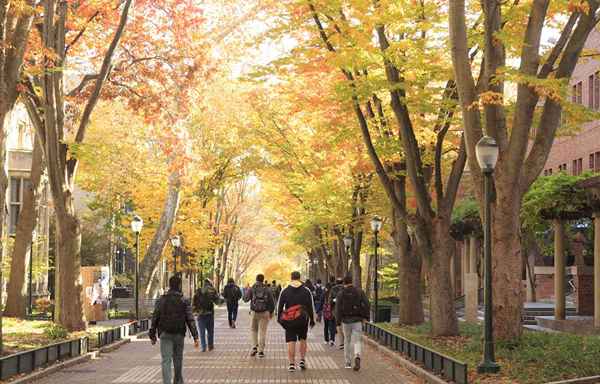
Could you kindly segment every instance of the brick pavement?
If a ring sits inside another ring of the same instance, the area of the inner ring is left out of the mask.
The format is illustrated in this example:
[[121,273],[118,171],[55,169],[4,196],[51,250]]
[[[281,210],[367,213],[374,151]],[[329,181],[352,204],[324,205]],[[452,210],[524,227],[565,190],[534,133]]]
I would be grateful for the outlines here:
[[[273,321],[269,325],[266,359],[250,358],[250,339],[248,308],[243,306],[239,310],[238,329],[232,330],[227,325],[226,312],[222,309],[217,310],[215,341],[215,351],[202,353],[194,349],[191,340],[187,338],[184,366],[184,376],[186,384],[379,384],[421,383],[422,382],[404,369],[395,365],[389,358],[364,345],[362,371],[356,372],[343,368],[343,352],[323,344],[322,324],[318,324],[309,334],[309,348],[306,371],[287,372],[287,357],[283,331],[277,323]],[[152,346],[147,339],[140,339],[124,346],[114,352],[101,355],[99,359],[63,370],[36,382],[40,384],[124,384],[161,383],[159,345]]]

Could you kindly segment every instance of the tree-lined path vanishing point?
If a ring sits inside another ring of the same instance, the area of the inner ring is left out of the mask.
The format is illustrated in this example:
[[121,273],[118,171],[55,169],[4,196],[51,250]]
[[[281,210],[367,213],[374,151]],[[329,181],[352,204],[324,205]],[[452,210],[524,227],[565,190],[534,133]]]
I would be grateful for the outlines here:
[[[192,340],[188,337],[186,341],[184,364],[184,379],[186,384],[337,384],[408,384],[421,382],[417,378],[404,369],[394,364],[391,360],[365,344],[361,372],[343,369],[343,351],[328,346],[323,343],[322,323],[318,323],[309,334],[309,351],[307,355],[308,370],[289,373],[286,369],[288,364],[283,330],[274,320],[270,323],[265,359],[250,358],[250,338],[248,306],[242,306],[240,310],[237,329],[228,329],[226,312],[222,308],[217,310],[215,322],[215,351],[203,353],[193,348]],[[159,345],[152,346],[146,337],[125,345],[116,351],[100,355],[98,359],[62,370],[36,382],[40,384],[138,384],[161,383],[160,358]]]

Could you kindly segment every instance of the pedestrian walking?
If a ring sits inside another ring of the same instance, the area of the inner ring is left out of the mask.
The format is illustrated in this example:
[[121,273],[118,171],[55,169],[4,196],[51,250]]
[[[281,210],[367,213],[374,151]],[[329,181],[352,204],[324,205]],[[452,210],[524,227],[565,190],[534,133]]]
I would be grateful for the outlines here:
[[299,349],[300,357],[299,366],[301,370],[306,370],[307,337],[309,325],[312,328],[315,324],[315,315],[314,304],[312,294],[308,288],[301,282],[301,273],[296,271],[291,274],[291,284],[283,290],[280,296],[278,304],[278,321],[285,330],[285,337],[288,348],[288,354],[289,364],[288,371],[293,372],[296,370],[295,356],[296,354],[296,344],[299,343]]
[[330,345],[331,347],[335,346],[336,334],[337,332],[336,327],[336,323],[332,307],[330,298],[333,285],[328,282],[325,289],[325,298],[323,304],[323,313],[324,333],[324,337],[325,343]]
[[[338,294],[336,302],[336,313],[335,317],[338,324],[342,326],[345,340],[344,352],[345,362],[345,368],[352,368],[356,371],[360,370],[361,363],[362,341],[362,332],[363,323],[369,320],[370,316],[369,302],[367,297],[363,290],[353,285],[352,276],[348,274],[343,281],[344,287]],[[354,366],[351,365],[354,361]]]
[[[333,286],[331,290],[329,301],[334,318],[335,325],[339,323],[335,318],[336,310],[336,303],[339,292],[343,289],[343,278],[336,278]],[[336,338],[339,343],[339,349],[342,350],[344,349],[344,344],[345,336],[343,332],[343,328],[339,324],[336,328],[336,332],[337,336]]]
[[236,328],[236,324],[238,311],[238,302],[242,297],[242,293],[240,287],[236,285],[233,278],[229,278],[227,284],[224,288],[223,293],[223,297],[226,301],[228,314],[228,320],[230,328]]
[[[160,349],[162,362],[161,366],[162,370],[163,384],[184,384],[182,373],[183,363],[183,354],[186,329],[186,325],[194,340],[195,348],[199,348],[198,334],[194,320],[190,303],[184,299],[182,291],[182,280],[178,276],[174,276],[169,279],[169,291],[160,297],[156,304],[152,317],[151,327],[149,331],[149,335],[152,345],[156,344],[158,338],[160,338]],[[174,368],[174,379],[173,381],[172,368]]]
[[271,286],[271,288],[275,302],[277,302],[282,289],[281,285],[278,285],[276,281],[277,280],[273,280]]
[[325,290],[321,283],[321,279],[317,279],[315,287],[314,298],[315,307],[316,313],[316,320],[317,322],[321,322],[322,317],[322,313],[324,305],[325,295]]
[[200,335],[201,349],[202,352],[211,351],[214,349],[214,305],[219,300],[219,296],[211,281],[209,279],[205,279],[202,287],[196,291],[193,301],[195,311],[197,315],[197,322]]
[[258,356],[260,358],[265,358],[266,335],[269,322],[272,319],[275,308],[275,304],[271,290],[264,284],[264,275],[258,274],[256,278],[256,282],[246,293],[244,297],[244,302],[250,302],[251,318],[252,343],[253,347],[251,353],[251,357]]

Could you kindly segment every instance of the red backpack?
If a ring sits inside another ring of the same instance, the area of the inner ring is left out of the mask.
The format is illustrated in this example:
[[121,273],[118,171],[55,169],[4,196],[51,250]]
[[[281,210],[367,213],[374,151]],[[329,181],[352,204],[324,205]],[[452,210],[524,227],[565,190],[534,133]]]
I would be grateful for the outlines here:
[[332,308],[330,303],[325,303],[324,306],[323,311],[323,315],[325,320],[333,320],[333,315]]

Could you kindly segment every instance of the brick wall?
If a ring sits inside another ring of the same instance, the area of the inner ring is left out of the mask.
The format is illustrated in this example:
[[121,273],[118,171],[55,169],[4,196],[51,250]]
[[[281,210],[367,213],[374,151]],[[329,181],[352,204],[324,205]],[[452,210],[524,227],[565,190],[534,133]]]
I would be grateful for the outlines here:
[[[551,151],[544,170],[552,169],[553,174],[558,173],[560,164],[566,164],[568,173],[573,175],[573,160],[581,159],[582,171],[590,170],[589,155],[600,151],[600,121],[595,121],[584,124],[578,132],[572,136],[557,137]],[[594,74],[600,71],[600,60],[589,58],[580,58],[570,82],[571,87],[581,82],[582,84],[581,101],[584,106],[588,106],[590,94],[589,85],[589,76]],[[600,31],[594,30],[586,43],[586,49],[591,49],[600,50]],[[600,161],[600,157],[594,161],[596,162]]]

